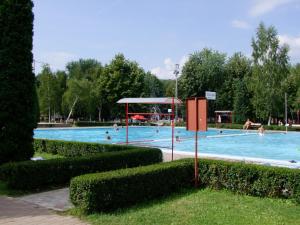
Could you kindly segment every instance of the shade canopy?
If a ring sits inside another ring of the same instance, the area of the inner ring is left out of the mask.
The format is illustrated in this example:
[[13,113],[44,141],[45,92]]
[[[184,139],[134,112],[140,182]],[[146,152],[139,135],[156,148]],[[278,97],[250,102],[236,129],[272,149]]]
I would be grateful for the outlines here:
[[165,98],[161,97],[163,98],[124,98],[117,101],[117,103],[121,104],[124,103],[128,103],[145,104],[173,104],[171,103],[178,104],[182,104],[182,101],[180,99],[176,98],[174,98],[174,102],[173,103],[173,98],[169,97]]

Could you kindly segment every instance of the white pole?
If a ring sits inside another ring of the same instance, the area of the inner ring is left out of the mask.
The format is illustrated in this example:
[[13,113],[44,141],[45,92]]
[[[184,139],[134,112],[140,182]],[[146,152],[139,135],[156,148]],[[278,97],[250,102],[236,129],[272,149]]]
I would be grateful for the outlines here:
[[[174,72],[176,80],[175,91],[175,97],[177,100],[178,96],[178,82],[179,68],[179,64],[175,64],[175,68]],[[176,103],[175,105],[175,121],[179,120],[178,119],[178,107]]]
[[285,93],[285,121],[286,125],[285,123],[286,131],[287,134],[288,123],[287,114],[287,93]]

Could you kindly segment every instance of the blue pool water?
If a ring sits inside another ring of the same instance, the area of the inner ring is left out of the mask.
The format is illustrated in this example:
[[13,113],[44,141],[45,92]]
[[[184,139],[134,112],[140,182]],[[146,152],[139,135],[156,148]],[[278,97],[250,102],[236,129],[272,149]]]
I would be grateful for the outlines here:
[[[256,132],[251,132],[247,133],[239,130],[225,130],[220,134],[218,129],[210,129],[206,132],[199,132],[198,147],[199,145],[199,152],[204,153],[231,156],[247,157],[278,160],[291,160],[300,161],[300,133],[292,132],[285,133],[283,132],[276,132],[272,133],[268,132],[263,136],[259,136]],[[120,128],[119,132],[111,128],[89,128],[53,129],[36,129],[34,132],[34,138],[42,138],[59,140],[82,141],[86,142],[109,143],[117,144],[125,142],[126,128]],[[171,148],[171,127],[129,127],[129,142],[138,145],[154,146],[164,148]],[[185,128],[175,128],[175,136],[179,136],[179,141],[174,141],[174,146],[176,151],[193,152],[195,143],[194,138],[194,132],[186,131]],[[106,139],[106,130],[111,137],[111,141]]]

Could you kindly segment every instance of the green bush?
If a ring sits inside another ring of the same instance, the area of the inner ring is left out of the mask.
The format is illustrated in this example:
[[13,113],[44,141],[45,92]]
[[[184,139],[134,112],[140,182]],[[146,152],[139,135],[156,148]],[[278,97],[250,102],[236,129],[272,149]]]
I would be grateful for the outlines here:
[[32,13],[33,4],[31,0],[13,1],[15,0],[2,0],[0,3],[0,109],[0,165],[6,162],[28,160],[34,154],[32,145],[33,137],[33,130],[36,126],[38,116],[38,105],[35,82],[35,76],[32,71],[33,56],[32,51],[33,23],[33,11]]
[[202,160],[199,165],[199,174],[200,182],[202,185],[216,189],[225,189],[240,193],[263,197],[273,197],[296,198],[299,191],[300,179],[300,171],[296,169],[283,168],[279,167],[266,166],[233,162],[206,160]]
[[35,189],[52,186],[66,185],[72,177],[77,176],[82,174],[99,172],[113,170],[123,168],[140,166],[141,165],[147,165],[163,161],[162,160],[162,152],[158,149],[133,149],[129,151],[111,152],[98,154],[90,156],[69,158],[47,160],[35,161],[27,161],[15,163],[9,163],[5,164],[0,167],[0,180],[6,181],[10,188],[25,190]]
[[[116,210],[115,209],[132,205],[139,202],[152,199],[163,196],[168,195],[185,187],[191,187],[194,175],[193,164],[193,159],[186,159],[167,163],[159,164],[143,167],[106,172],[105,173],[89,174],[73,178],[70,185],[70,194],[72,202],[77,206],[88,212]],[[209,187],[215,189],[226,189],[234,192],[263,197],[293,198],[300,202],[300,171],[295,169],[265,166],[233,162],[210,160],[200,160],[199,165],[199,182],[201,187]]]
[[34,139],[34,150],[37,152],[43,152],[53,154],[58,154],[67,157],[71,157],[84,156],[96,153],[107,152],[120,151],[139,148],[145,149],[147,148],[141,147],[137,147],[125,145],[102,144],[98,143],[79,142],[69,141],[54,140],[40,139]]
[[112,171],[105,173],[87,174],[71,179],[70,192],[71,201],[77,206],[88,212],[107,211],[132,205],[139,202],[152,199],[170,194],[171,193],[192,185],[193,171],[193,167],[191,161],[180,160],[169,163],[164,163],[148,166]]

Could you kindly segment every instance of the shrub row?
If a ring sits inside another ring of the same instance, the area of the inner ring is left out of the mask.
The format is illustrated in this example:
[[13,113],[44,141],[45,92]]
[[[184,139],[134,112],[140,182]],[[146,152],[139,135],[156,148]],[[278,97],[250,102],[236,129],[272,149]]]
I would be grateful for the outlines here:
[[87,212],[108,211],[132,205],[139,202],[152,199],[163,196],[186,187],[192,186],[193,168],[190,160],[187,161],[175,161],[171,163],[162,163],[149,166],[112,171],[105,173],[87,174],[72,179],[70,186],[70,196],[72,203]]
[[[191,187],[193,182],[193,159],[188,159],[171,162],[136,168],[113,171],[102,173],[83,175],[72,179],[70,186],[70,194],[72,202],[77,206],[87,212],[106,211],[114,210],[118,208],[129,206],[139,202],[152,199],[163,196],[168,195],[185,187]],[[243,163],[209,160],[201,160],[199,164],[199,178],[201,187],[208,187],[216,189],[227,189],[235,192],[258,196],[289,198],[294,198],[299,201],[300,170],[275,167],[270,167]]]
[[0,167],[0,180],[6,181],[10,188],[24,190],[38,189],[44,187],[65,185],[69,182],[71,178],[82,174],[99,172],[143,165],[147,165],[160,162],[162,161],[162,152],[158,149],[133,149],[130,151],[110,152],[106,153],[96,154],[91,156],[68,158],[37,161],[27,161],[15,163],[9,163],[5,164]]
[[[105,144],[95,143],[80,142],[68,141],[55,140],[41,139],[34,139],[34,150],[37,152],[44,152],[52,154],[58,154],[67,157],[71,157],[84,156],[96,153],[107,152],[120,151],[139,148],[134,146],[122,145]],[[141,148],[144,149],[146,148]]]

